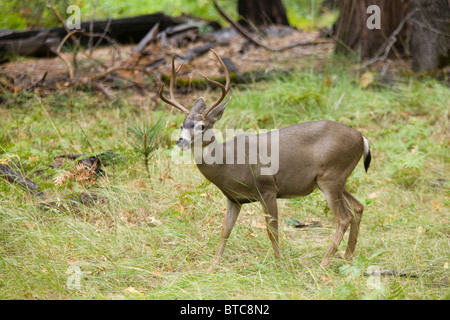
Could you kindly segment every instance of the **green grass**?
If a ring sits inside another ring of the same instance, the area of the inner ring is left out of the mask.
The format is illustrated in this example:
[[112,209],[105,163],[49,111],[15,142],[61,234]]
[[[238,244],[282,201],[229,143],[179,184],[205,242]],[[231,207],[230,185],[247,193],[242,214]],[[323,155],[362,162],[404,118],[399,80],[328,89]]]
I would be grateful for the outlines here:
[[[181,113],[169,116],[163,104],[141,108],[130,102],[129,93],[123,92],[118,102],[112,104],[93,92],[59,92],[43,98],[30,94],[5,97],[9,100],[0,106],[0,159],[20,160],[29,178],[40,184],[51,199],[61,201],[85,191],[87,187],[74,182],[56,187],[51,180],[58,172],[48,167],[54,157],[63,154],[91,153],[112,150],[120,155],[119,161],[105,168],[106,176],[88,188],[106,197],[106,203],[99,205],[69,207],[64,210],[42,207],[39,202],[49,200],[32,197],[15,185],[0,180],[0,299],[340,299],[441,299],[449,296],[449,184],[448,105],[450,89],[434,80],[418,80],[403,75],[390,87],[376,86],[360,89],[358,74],[352,73],[344,61],[330,60],[321,66],[299,67],[289,77],[233,88],[233,97],[217,127],[251,129],[280,127],[300,122],[322,119],[339,121],[363,132],[370,142],[373,160],[367,175],[361,162],[347,182],[348,187],[365,206],[355,261],[348,263],[336,257],[327,271],[318,267],[334,231],[333,218],[321,193],[317,191],[306,197],[279,201],[280,221],[280,242],[284,263],[276,261],[265,229],[260,206],[253,204],[244,206],[227,246],[221,264],[214,273],[208,271],[219,241],[225,200],[216,187],[206,181],[194,166],[171,163],[172,132],[176,131],[182,119]],[[134,152],[128,127],[147,120],[154,124],[160,116],[165,116],[164,138],[149,163],[150,181],[141,157]],[[407,271],[410,277],[381,277],[379,290],[371,288],[365,271],[372,267]],[[287,217],[302,221],[319,220],[324,227],[311,229],[294,229],[284,222]],[[67,288],[70,265],[78,265],[82,273],[80,290]],[[208,98],[210,93],[196,92]]]

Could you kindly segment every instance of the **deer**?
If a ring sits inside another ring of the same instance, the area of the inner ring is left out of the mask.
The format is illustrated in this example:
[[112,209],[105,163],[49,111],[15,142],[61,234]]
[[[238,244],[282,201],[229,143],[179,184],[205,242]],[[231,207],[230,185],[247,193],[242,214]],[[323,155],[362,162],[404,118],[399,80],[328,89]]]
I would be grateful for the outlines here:
[[[164,82],[159,91],[159,97],[166,103],[184,112],[185,118],[180,127],[181,133],[176,145],[184,151],[191,149],[194,153],[195,163],[203,176],[221,190],[226,199],[226,210],[223,220],[220,242],[211,267],[217,265],[223,254],[227,242],[240,212],[243,204],[259,201],[262,206],[266,222],[267,232],[276,258],[281,260],[278,236],[278,216],[277,199],[307,196],[318,188],[323,193],[334,217],[336,228],[331,243],[319,265],[325,268],[329,266],[349,226],[350,230],[344,256],[345,260],[351,260],[354,254],[364,207],[346,188],[346,181],[363,156],[366,173],[372,160],[368,140],[359,132],[345,125],[329,120],[321,120],[295,124],[278,129],[275,134],[271,131],[258,134],[239,134],[222,143],[217,141],[213,133],[205,138],[207,132],[211,132],[215,123],[220,120],[230,99],[224,100],[230,88],[230,78],[228,69],[217,53],[211,49],[225,74],[225,85],[202,75],[208,82],[221,90],[221,96],[208,107],[203,96],[196,99],[190,111],[175,99],[174,89],[177,75],[181,67],[175,68],[175,55],[172,59],[171,74],[169,87],[170,99],[163,96]],[[269,165],[257,157],[263,148],[278,155],[277,164],[270,173]],[[214,150],[222,161],[203,161],[208,151]],[[249,150],[256,151],[256,162],[251,162],[252,155]],[[241,161],[225,161],[230,159],[235,160],[241,152]],[[268,169],[263,175],[263,169]]]

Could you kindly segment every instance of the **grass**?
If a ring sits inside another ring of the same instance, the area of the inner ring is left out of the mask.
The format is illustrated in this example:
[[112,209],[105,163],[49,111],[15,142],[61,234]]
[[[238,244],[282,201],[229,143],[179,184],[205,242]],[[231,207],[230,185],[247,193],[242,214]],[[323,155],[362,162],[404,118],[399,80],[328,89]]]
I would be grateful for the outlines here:
[[[0,180],[0,298],[5,299],[439,299],[449,298],[449,184],[448,105],[450,89],[434,80],[419,80],[403,75],[391,86],[371,86],[365,90],[358,86],[359,76],[344,62],[332,59],[321,66],[298,67],[291,76],[233,89],[233,98],[217,128],[223,130],[230,128],[254,129],[280,127],[300,122],[322,119],[339,121],[363,132],[371,144],[373,161],[367,175],[361,162],[347,182],[348,187],[365,206],[355,261],[348,263],[336,257],[327,271],[318,267],[334,231],[333,218],[321,193],[317,191],[306,197],[279,201],[282,263],[275,260],[266,232],[260,206],[253,204],[244,206],[227,246],[221,264],[215,272],[207,272],[219,241],[225,200],[216,187],[206,181],[193,164],[176,164],[171,160],[172,136],[182,119],[181,113],[169,116],[164,105],[136,107],[124,91],[119,102],[111,103],[89,91],[57,93],[42,98],[28,94],[7,97],[8,101],[0,106],[0,159],[19,159],[28,177],[41,185],[51,199],[63,200],[87,190],[94,190],[106,198],[105,204],[70,207],[64,210],[42,207],[39,203],[45,200],[34,198],[16,186]],[[56,187],[51,180],[58,172],[48,167],[54,157],[63,154],[92,153],[112,150],[120,155],[120,159],[105,169],[106,174],[92,186],[76,183]],[[149,163],[150,181],[141,157],[134,152],[128,127],[146,120],[154,124],[161,116],[165,116],[162,142]],[[373,267],[407,271],[408,277],[381,277],[377,288],[373,288],[364,272]],[[294,229],[284,222],[287,217],[302,221],[319,220],[324,227],[311,229]],[[67,288],[71,276],[67,272],[73,264],[82,271],[79,290]],[[207,98],[209,93],[197,92]]]

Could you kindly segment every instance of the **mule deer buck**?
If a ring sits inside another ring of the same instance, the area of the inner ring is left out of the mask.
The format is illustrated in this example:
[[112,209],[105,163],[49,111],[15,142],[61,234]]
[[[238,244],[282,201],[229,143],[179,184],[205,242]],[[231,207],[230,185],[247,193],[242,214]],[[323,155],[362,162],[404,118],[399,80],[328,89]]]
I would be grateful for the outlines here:
[[[181,135],[176,144],[183,150],[191,149],[194,154],[195,161],[201,173],[221,190],[227,199],[226,212],[223,223],[220,243],[215,257],[213,266],[217,264],[223,253],[226,242],[229,237],[241,209],[242,204],[259,201],[264,209],[268,234],[276,257],[280,258],[278,239],[278,219],[277,198],[290,198],[308,195],[318,188],[323,192],[335,219],[336,230],[330,246],[321,262],[322,267],[327,267],[335,254],[349,225],[350,231],[345,255],[345,259],[351,259],[356,246],[360,223],[364,207],[346,188],[345,183],[363,155],[365,168],[367,172],[371,159],[368,141],[361,133],[341,124],[326,120],[296,124],[273,131],[255,135],[247,134],[238,135],[223,143],[217,142],[213,134],[209,134],[209,139],[205,138],[207,132],[211,132],[214,125],[221,117],[229,100],[222,102],[230,88],[230,77],[226,67],[217,53],[211,50],[218,60],[225,73],[226,82],[225,86],[204,76],[207,81],[221,89],[222,94],[214,103],[207,107],[203,98],[198,98],[190,111],[179,103],[174,96],[174,89],[176,76],[181,66],[176,71],[173,57],[170,82],[170,99],[163,96],[164,83],[160,89],[159,96],[163,101],[184,112],[186,116],[181,126]],[[277,155],[277,163],[269,168],[267,161],[262,161],[261,152],[271,150],[271,155]],[[215,152],[216,161],[206,161],[206,155]]]

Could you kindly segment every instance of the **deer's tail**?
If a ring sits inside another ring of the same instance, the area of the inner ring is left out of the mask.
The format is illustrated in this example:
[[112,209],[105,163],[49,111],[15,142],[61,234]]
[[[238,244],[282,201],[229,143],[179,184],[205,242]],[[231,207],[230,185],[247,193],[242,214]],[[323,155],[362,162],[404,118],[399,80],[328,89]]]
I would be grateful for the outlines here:
[[370,165],[371,159],[371,154],[369,146],[369,143],[367,139],[363,135],[364,149],[363,155],[364,157],[364,166],[366,173],[368,170]]

